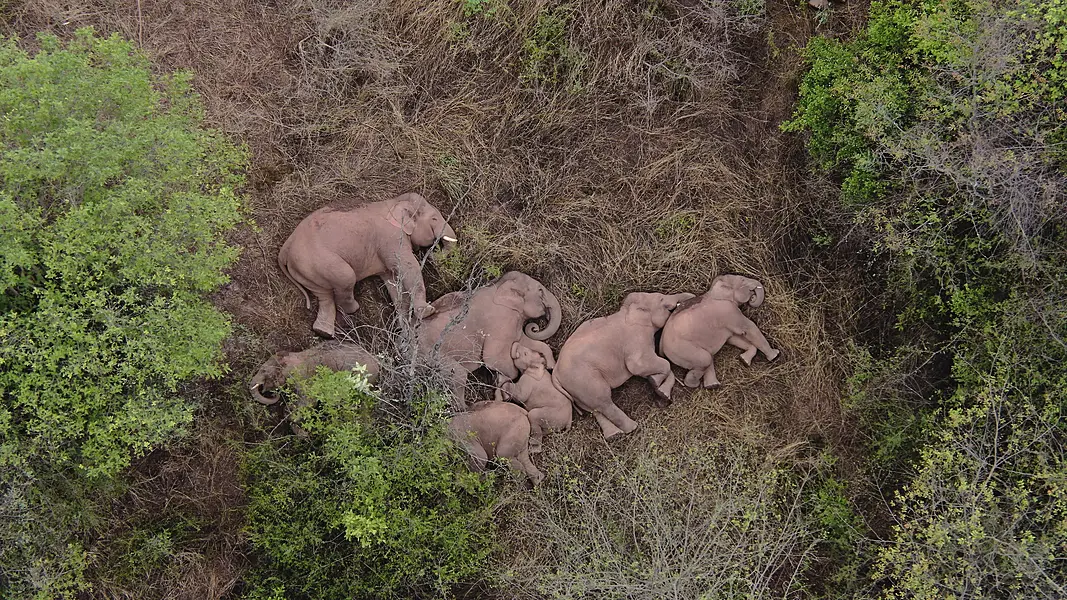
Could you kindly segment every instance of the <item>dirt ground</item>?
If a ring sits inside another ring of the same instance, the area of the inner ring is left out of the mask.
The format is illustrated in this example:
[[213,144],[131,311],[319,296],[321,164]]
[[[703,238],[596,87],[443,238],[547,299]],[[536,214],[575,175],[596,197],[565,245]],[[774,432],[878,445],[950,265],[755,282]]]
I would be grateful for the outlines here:
[[[445,0],[299,0],[295,2],[236,0],[27,1],[2,4],[6,30],[32,46],[32,31],[49,30],[66,36],[85,24],[138,41],[160,71],[192,69],[211,124],[248,145],[252,158],[248,180],[249,224],[232,235],[243,255],[215,302],[233,315],[235,333],[226,346],[230,377],[210,385],[192,442],[145,461],[142,512],[164,503],[186,501],[206,515],[200,554],[174,577],[173,597],[219,598],[232,591],[246,562],[240,528],[241,495],[233,441],[242,441],[241,414],[262,410],[238,394],[248,373],[275,350],[306,348],[314,315],[275,265],[277,251],[296,223],[324,204],[352,205],[414,190],[425,195],[448,216],[461,237],[458,254],[447,262],[431,260],[425,273],[431,298],[512,268],[543,281],[563,302],[564,325],[550,343],[556,350],[581,321],[615,311],[630,291],[703,292],[717,273],[742,273],[764,281],[768,301],[750,315],[783,355],[776,363],[741,364],[736,349],[725,349],[716,360],[722,389],[680,393],[670,407],[656,407],[646,382],[632,381],[617,392],[618,402],[643,428],[609,449],[621,453],[655,440],[660,447],[684,446],[689,439],[723,435],[739,436],[778,456],[800,456],[813,446],[831,445],[847,453],[852,434],[839,409],[843,344],[860,319],[845,292],[854,273],[812,259],[813,208],[828,189],[808,174],[801,140],[778,131],[791,112],[802,67],[801,49],[812,34],[847,35],[866,15],[866,2],[836,3],[825,23],[801,1],[767,0],[765,16],[743,17],[727,2],[676,0],[620,0],[510,3]],[[566,455],[579,461],[607,450],[591,417],[583,417],[568,434],[548,437],[539,466]],[[351,319],[357,339],[388,325],[392,313],[380,284],[367,282],[356,289],[362,310]]]

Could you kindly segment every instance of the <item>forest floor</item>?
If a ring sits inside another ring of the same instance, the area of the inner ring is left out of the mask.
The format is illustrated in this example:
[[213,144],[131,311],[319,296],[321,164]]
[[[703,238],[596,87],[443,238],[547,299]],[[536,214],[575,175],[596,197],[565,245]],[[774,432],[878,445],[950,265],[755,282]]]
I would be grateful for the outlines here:
[[[239,0],[103,1],[24,0],[5,7],[7,33],[18,33],[31,48],[34,32],[45,30],[67,35],[83,25],[128,37],[143,47],[159,70],[190,69],[211,125],[248,145],[252,156],[247,189],[250,223],[233,233],[243,255],[215,302],[232,315],[236,331],[225,347],[230,373],[222,380],[191,389],[203,406],[188,442],[149,456],[137,466],[138,479],[115,512],[130,523],[181,505],[201,518],[197,550],[172,577],[173,597],[218,598],[232,591],[248,561],[242,533],[239,451],[249,440],[242,423],[269,413],[246,396],[244,381],[259,364],[278,349],[299,350],[314,342],[310,327],[314,315],[275,264],[279,247],[302,217],[324,204],[350,205],[418,191],[443,211],[461,236],[458,252],[446,261],[429,261],[425,274],[431,298],[511,269],[524,271],[545,283],[563,301],[563,327],[549,343],[556,349],[583,320],[615,312],[624,294],[634,291],[704,292],[717,274],[738,273],[761,279],[768,293],[765,305],[748,313],[783,355],[776,363],[741,364],[737,349],[725,349],[716,360],[722,387],[712,391],[681,391],[670,407],[656,407],[646,382],[634,380],[616,392],[616,400],[643,428],[608,447],[590,417],[578,418],[571,432],[546,438],[545,452],[536,459],[544,471],[563,456],[580,463],[607,452],[623,454],[650,444],[679,449],[695,438],[740,437],[778,458],[799,460],[826,447],[847,460],[860,442],[839,408],[848,341],[868,326],[849,289],[862,279],[862,266],[835,259],[821,246],[814,208],[833,188],[809,173],[801,139],[778,129],[793,110],[804,45],[813,34],[846,36],[863,23],[867,2],[837,2],[826,20],[800,1],[767,0],[764,13],[738,14],[739,1],[637,0],[507,3],[503,0],[301,0],[296,2]],[[353,336],[368,342],[393,314],[379,283],[369,281],[357,287],[361,311],[352,317]]]

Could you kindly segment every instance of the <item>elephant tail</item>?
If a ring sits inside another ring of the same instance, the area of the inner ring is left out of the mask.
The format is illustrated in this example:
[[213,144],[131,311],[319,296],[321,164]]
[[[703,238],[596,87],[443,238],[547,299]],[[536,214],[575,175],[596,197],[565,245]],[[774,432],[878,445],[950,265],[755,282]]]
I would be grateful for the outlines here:
[[288,268],[288,249],[290,240],[286,240],[279,252],[278,259],[278,265],[283,274],[288,279],[300,290],[304,297],[307,309],[311,309],[311,304],[309,295],[305,287],[293,277]]

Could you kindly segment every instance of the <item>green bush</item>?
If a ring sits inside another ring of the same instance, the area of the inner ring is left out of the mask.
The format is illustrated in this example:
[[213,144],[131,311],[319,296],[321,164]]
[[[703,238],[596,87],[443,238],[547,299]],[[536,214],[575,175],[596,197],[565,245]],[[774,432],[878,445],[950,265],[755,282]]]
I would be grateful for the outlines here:
[[440,396],[431,394],[407,414],[383,400],[359,373],[334,373],[324,368],[300,387],[315,404],[298,409],[301,426],[310,434],[307,442],[285,437],[269,439],[250,448],[242,466],[247,480],[249,538],[257,554],[257,565],[246,577],[249,598],[313,598],[318,599],[447,597],[455,583],[476,579],[486,564],[492,527],[489,511],[493,497],[491,483],[466,469],[459,449],[447,438],[441,413],[445,404]]
[[[982,0],[944,2],[892,0],[873,4],[867,30],[851,43],[816,38],[808,47],[809,72],[804,78],[798,110],[786,129],[809,132],[809,150],[816,163],[841,180],[841,210],[852,217],[872,253],[882,256],[889,268],[879,300],[896,309],[898,335],[876,351],[857,350],[849,400],[878,452],[871,464],[886,496],[894,496],[895,528],[878,541],[882,549],[867,558],[885,598],[942,598],[1061,597],[1067,573],[1059,557],[1067,547],[1063,485],[1067,477],[1066,436],[1059,416],[1067,403],[1067,335],[1067,222],[1067,165],[1062,144],[1067,115],[1062,101],[1067,91],[1067,4],[1060,2],[1001,3]],[[903,475],[895,473],[902,455],[915,461]],[[941,362],[941,370],[923,366]]]
[[[78,571],[48,556],[65,556],[77,563],[81,552],[71,534],[89,525],[92,497],[132,460],[176,435],[191,420],[193,406],[178,395],[179,383],[193,378],[218,376],[220,344],[229,331],[228,319],[203,298],[227,279],[222,270],[232,264],[238,252],[221,235],[240,220],[238,195],[245,154],[219,134],[202,127],[202,111],[187,74],[154,75],[146,58],[118,36],[100,40],[87,28],[65,45],[52,35],[39,36],[40,50],[31,57],[11,38],[0,43],[0,193],[0,484],[4,507],[17,517],[0,525],[0,591],[36,590],[45,598],[78,586]],[[63,516],[47,523],[33,513],[50,509]]]

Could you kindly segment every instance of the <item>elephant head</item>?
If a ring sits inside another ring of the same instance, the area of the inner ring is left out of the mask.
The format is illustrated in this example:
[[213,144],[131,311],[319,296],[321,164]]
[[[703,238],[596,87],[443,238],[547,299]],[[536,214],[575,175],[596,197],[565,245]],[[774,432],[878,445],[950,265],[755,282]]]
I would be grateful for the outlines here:
[[527,323],[523,331],[529,338],[540,341],[546,340],[557,332],[562,320],[560,301],[538,281],[520,272],[510,271],[501,276],[495,284],[494,300],[496,304],[506,306],[523,314],[526,319],[548,318],[549,322],[543,331],[536,323]]
[[250,393],[260,403],[270,405],[276,404],[280,398],[276,395],[270,395],[270,391],[282,386],[294,366],[289,358],[290,353],[283,351],[274,355],[266,361],[250,381]]
[[544,355],[531,349],[527,348],[518,342],[514,342],[511,351],[511,356],[515,363],[516,368],[520,371],[524,372],[532,368],[542,367],[546,367],[547,363]]
[[737,275],[720,275],[713,280],[708,296],[716,299],[732,301],[739,305],[747,303],[753,308],[758,307],[763,303],[765,296],[763,285],[757,280]]
[[625,321],[629,324],[646,326],[650,325],[658,329],[662,328],[666,323],[671,313],[683,302],[696,296],[690,293],[682,293],[671,295],[655,293],[636,292],[627,295],[623,302],[621,310],[624,314]]
[[389,221],[394,225],[402,228],[414,246],[421,247],[427,247],[432,245],[439,239],[442,243],[442,250],[448,252],[457,240],[456,233],[446,220],[440,211],[419,194],[410,193],[400,197],[389,213]]

